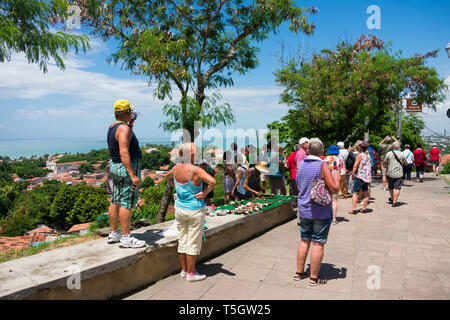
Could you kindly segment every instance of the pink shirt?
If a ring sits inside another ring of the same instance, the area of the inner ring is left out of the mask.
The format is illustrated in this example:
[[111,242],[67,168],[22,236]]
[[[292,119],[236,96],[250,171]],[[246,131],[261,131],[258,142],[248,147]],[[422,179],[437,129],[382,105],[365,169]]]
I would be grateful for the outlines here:
[[301,161],[302,161],[308,156],[306,152],[302,148],[297,151],[295,158],[296,167],[298,168]]

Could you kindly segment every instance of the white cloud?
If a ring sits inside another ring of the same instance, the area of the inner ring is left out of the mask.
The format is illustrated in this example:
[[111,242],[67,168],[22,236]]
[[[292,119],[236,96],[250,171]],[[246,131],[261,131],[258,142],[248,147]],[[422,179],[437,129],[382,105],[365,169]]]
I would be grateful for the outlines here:
[[[446,94],[446,100],[438,105],[437,104],[436,112],[434,111],[426,110],[427,113],[422,116],[425,121],[426,126],[435,132],[441,134],[445,128],[450,134],[450,120],[447,116],[447,111],[450,107],[450,89]],[[448,76],[444,82],[450,87],[450,76]],[[428,132],[430,130],[424,129]]]

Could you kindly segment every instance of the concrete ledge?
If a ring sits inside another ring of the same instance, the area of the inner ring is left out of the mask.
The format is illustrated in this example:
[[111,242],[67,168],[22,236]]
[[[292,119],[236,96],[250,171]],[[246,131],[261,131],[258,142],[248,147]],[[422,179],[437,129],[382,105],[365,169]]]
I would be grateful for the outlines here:
[[[73,246],[54,250],[0,264],[0,299],[105,299],[123,295],[150,284],[180,270],[177,254],[177,237],[162,237],[157,234],[174,223],[170,221],[139,229],[133,232],[136,238],[147,241],[148,247],[140,249],[121,249],[118,244],[107,244],[106,239],[99,239]],[[259,213],[247,216],[232,215],[211,217],[206,217],[208,228],[205,232],[206,240],[203,244],[199,260],[203,260],[239,243],[251,238],[255,235],[268,230],[280,224],[294,219],[296,215],[292,208],[291,204],[287,202],[275,208]],[[67,282],[71,283],[79,275],[81,289],[68,289]]]

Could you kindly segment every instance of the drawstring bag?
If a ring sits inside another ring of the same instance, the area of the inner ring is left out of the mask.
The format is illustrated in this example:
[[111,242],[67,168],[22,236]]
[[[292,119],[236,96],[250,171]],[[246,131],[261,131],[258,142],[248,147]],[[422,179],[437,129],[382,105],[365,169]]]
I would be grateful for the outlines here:
[[330,205],[332,201],[332,197],[330,192],[327,186],[326,185],[325,181],[322,177],[322,170],[323,162],[322,162],[319,179],[316,179],[312,180],[312,182],[310,192],[310,200],[316,204],[323,206],[328,206]]

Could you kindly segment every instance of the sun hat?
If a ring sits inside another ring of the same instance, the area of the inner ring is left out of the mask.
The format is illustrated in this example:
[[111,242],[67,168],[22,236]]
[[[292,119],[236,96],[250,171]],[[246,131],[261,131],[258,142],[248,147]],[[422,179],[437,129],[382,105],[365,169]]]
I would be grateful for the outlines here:
[[327,151],[328,154],[333,155],[337,155],[339,154],[339,150],[337,146],[335,145],[333,145],[329,147]]
[[129,101],[124,99],[118,99],[114,104],[114,111],[118,112],[122,111],[126,111],[130,109],[134,109],[135,108],[131,106]]
[[299,142],[300,145],[303,145],[303,143],[308,142],[309,144],[309,139],[305,137],[304,137],[300,139]]
[[255,168],[262,173],[266,173],[265,174],[269,173],[268,164],[267,162],[263,161],[261,161],[257,166],[256,164]]

